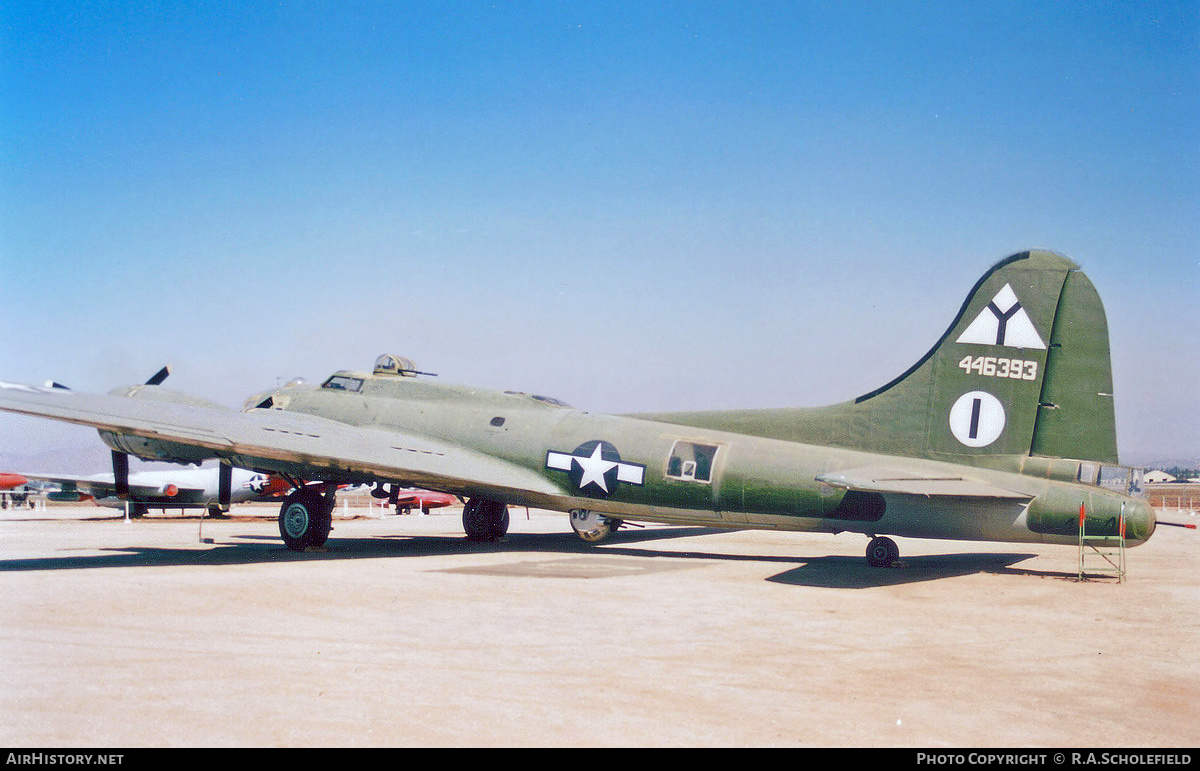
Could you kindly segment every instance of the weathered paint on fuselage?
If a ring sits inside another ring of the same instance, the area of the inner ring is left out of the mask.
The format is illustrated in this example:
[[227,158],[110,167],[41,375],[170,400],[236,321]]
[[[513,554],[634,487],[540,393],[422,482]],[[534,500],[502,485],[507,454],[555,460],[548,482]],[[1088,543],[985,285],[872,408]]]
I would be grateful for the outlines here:
[[[359,392],[296,385],[254,396],[247,405],[257,405],[269,396],[274,409],[287,409],[363,427],[391,428],[454,442],[542,474],[561,490],[561,495],[521,495],[503,502],[565,511],[585,509],[628,520],[738,528],[744,527],[1016,542],[1074,543],[1078,536],[1078,511],[1083,503],[1090,531],[1115,535],[1118,517],[1125,517],[1127,543],[1134,546],[1149,538],[1154,528],[1154,513],[1142,500],[1093,486],[1016,472],[1022,461],[1013,458],[1012,471],[869,453],[628,417],[587,413],[520,394],[495,392],[410,377],[382,376],[348,372],[337,374],[362,380]],[[846,490],[817,480],[829,472],[876,466],[935,475],[963,475],[1028,497],[964,498],[886,493],[881,507],[846,506]],[[597,441],[607,443],[604,456],[610,480],[584,487],[565,469],[576,456],[582,461]],[[690,476],[671,466],[671,455],[678,442],[716,450],[703,474]],[[614,469],[617,462],[640,484],[619,480]]]

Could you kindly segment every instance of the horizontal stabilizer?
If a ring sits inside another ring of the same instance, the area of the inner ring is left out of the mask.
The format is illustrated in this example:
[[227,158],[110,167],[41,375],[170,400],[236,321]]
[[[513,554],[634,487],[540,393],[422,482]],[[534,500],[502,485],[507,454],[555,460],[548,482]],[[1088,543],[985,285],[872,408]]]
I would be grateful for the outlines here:
[[948,497],[1028,499],[1034,496],[956,475],[937,476],[885,468],[861,468],[827,473],[816,477],[817,481],[836,487],[876,493]]

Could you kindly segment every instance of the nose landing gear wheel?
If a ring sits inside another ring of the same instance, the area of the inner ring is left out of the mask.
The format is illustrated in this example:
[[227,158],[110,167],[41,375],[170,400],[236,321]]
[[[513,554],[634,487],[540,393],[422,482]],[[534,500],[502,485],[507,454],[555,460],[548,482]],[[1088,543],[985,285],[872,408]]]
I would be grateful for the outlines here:
[[869,564],[874,567],[891,567],[899,558],[899,548],[892,539],[884,537],[875,537],[870,542],[867,548],[866,557]]

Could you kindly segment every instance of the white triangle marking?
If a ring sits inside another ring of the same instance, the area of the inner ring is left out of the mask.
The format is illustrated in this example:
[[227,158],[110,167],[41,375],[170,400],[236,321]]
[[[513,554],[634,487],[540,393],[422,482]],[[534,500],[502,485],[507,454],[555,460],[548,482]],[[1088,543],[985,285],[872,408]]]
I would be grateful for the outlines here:
[[973,343],[1020,348],[1045,349],[1046,346],[1010,285],[1006,284],[963,332],[956,341],[960,343]]

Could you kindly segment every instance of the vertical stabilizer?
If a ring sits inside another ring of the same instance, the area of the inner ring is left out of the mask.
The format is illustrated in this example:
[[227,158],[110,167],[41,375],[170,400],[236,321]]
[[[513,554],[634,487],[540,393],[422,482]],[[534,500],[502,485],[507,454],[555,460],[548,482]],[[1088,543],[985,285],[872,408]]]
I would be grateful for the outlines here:
[[855,400],[849,411],[868,414],[871,432],[860,437],[865,449],[959,460],[974,455],[1028,455],[1032,445],[1055,320],[1065,281],[1078,266],[1061,256],[1045,252],[1023,252],[999,262],[978,281],[946,333],[921,361],[890,383]]
[[968,463],[982,456],[1043,455],[1115,463],[1116,447],[1107,326],[1104,311],[1094,287],[1073,261],[1048,251],[1030,251],[1016,254],[994,265],[975,285],[950,327],[929,352],[898,378],[853,401],[821,408],[796,408],[646,415],[642,417],[769,437],[890,454],[943,459]]

